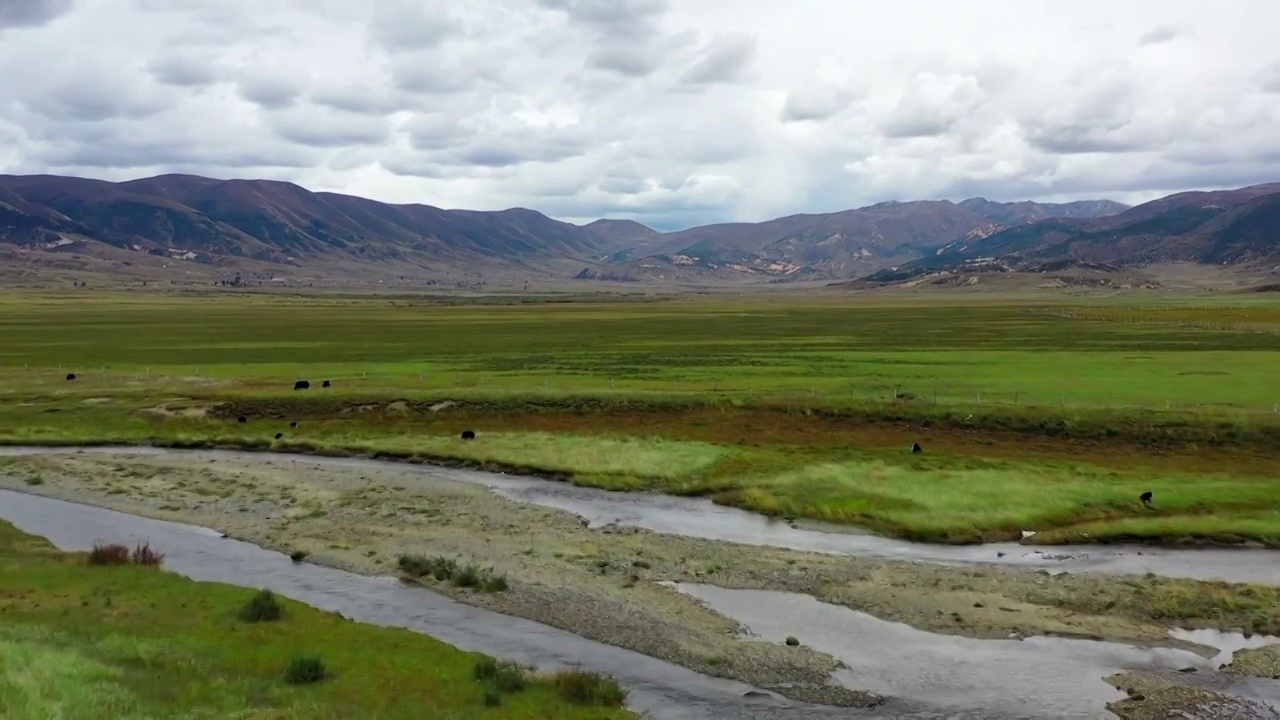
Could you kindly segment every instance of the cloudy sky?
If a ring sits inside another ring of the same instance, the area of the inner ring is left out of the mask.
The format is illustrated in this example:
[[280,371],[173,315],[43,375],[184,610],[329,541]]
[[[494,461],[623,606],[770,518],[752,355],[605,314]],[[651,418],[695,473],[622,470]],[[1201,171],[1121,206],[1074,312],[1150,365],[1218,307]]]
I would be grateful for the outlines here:
[[571,221],[627,216],[663,229],[727,220],[758,220],[789,213],[834,211],[881,201],[979,196],[1002,200],[1109,197],[1134,202],[1183,189],[1237,186],[1280,179],[1280,55],[1275,42],[1280,6],[1275,0],[971,0],[964,4],[923,0],[366,0],[0,0],[0,172],[68,174],[120,180],[168,172],[291,180],[311,189],[346,192],[383,200],[483,209],[525,206]]

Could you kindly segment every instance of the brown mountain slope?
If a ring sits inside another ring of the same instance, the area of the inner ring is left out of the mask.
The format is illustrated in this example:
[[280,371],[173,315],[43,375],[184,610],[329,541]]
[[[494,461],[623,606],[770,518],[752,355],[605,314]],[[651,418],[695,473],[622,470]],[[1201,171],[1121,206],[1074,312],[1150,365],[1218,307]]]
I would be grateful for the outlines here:
[[731,223],[700,227],[666,235],[630,264],[633,273],[646,274],[690,273],[723,274],[725,270],[763,277],[822,278],[850,277],[920,258],[947,244],[979,240],[1010,227],[1049,217],[1094,217],[1128,208],[1112,201],[1089,201],[1057,205],[1031,202],[997,203],[975,198],[958,204],[947,201],[887,202],[837,213],[796,215],[760,223]]
[[446,272],[452,267],[471,272],[491,266],[562,273],[602,254],[611,245],[595,233],[524,208],[492,212],[445,210],[425,205],[392,205],[334,193],[314,193],[291,183],[250,180],[219,180],[187,175],[167,175],[121,183],[52,176],[0,176],[0,242],[45,246],[75,240],[90,254],[94,243],[214,265],[236,256],[296,267],[321,264],[333,269],[345,262],[390,264]]
[[1077,262],[1123,266],[1181,263],[1268,266],[1280,264],[1280,183],[1228,191],[1181,193],[1140,205],[1119,214],[1090,220],[1054,219],[1007,230],[977,241],[951,244],[924,258],[871,275],[868,280],[901,281],[929,273],[953,272],[992,260],[1006,269],[1032,269],[1048,263]]

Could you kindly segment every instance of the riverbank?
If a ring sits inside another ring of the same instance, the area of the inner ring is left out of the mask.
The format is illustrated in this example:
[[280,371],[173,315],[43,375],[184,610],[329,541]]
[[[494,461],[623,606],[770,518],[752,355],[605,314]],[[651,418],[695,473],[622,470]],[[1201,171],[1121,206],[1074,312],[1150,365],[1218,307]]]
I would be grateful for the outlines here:
[[[157,567],[128,562],[118,565],[90,565],[87,554],[60,552],[43,539],[25,534],[0,520],[0,564],[4,565],[5,590],[0,596],[0,714],[8,720],[43,720],[52,716],[128,720],[164,716],[269,716],[280,720],[377,715],[388,720],[418,718],[426,711],[506,718],[542,718],[550,707],[558,719],[619,720],[638,716],[618,707],[582,705],[560,697],[553,682],[515,669],[503,686],[475,674],[486,659],[417,633],[356,623],[283,597],[259,603],[253,622],[241,613],[255,596],[254,590],[211,582],[195,582]],[[275,607],[281,615],[272,620],[264,609]]]
[[[188,448],[227,448],[338,456],[363,456],[536,476],[606,489],[700,496],[769,516],[805,519],[870,529],[886,536],[922,542],[957,544],[1019,540],[1027,529],[1037,533],[1027,542],[1040,545],[1126,542],[1167,546],[1280,546],[1280,517],[1273,512],[1280,458],[1262,451],[1220,447],[1163,449],[1042,437],[1036,443],[1013,434],[961,428],[868,423],[831,414],[746,408],[663,413],[599,407],[577,415],[552,407],[441,401],[422,406],[407,401],[332,403],[328,401],[173,401],[139,408],[104,396],[78,401],[32,401],[0,410],[0,443],[51,446],[117,444]],[[459,427],[477,432],[475,440],[459,439]],[[1145,491],[1155,493],[1150,505],[1138,501]],[[909,452],[918,441],[924,452]]]
[[1280,632],[1280,590],[1268,587],[1149,577],[1115,577],[995,568],[931,566],[745,546],[616,527],[591,529],[573,515],[507,500],[473,485],[450,481],[420,467],[379,464],[337,468],[303,457],[267,458],[249,453],[148,456],[122,452],[66,453],[7,459],[0,468],[0,486],[215,528],[242,539],[286,552],[308,553],[306,560],[366,573],[394,572],[400,554],[453,557],[507,575],[507,591],[478,594],[447,583],[432,584],[440,591],[470,603],[549,624],[600,641],[666,659],[707,674],[794,693],[793,682],[819,693],[837,662],[811,650],[737,639],[737,625],[657,582],[700,582],[731,588],[794,591],[929,631],[990,638],[1044,634],[1188,647],[1168,636],[1171,627],[1214,627],[1272,634]]

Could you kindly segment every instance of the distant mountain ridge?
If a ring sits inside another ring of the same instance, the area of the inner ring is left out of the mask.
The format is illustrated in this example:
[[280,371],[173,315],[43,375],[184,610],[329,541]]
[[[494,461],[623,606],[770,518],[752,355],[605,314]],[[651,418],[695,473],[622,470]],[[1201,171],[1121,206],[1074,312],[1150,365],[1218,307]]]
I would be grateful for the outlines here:
[[1182,263],[1267,266],[1280,264],[1280,182],[1224,191],[1178,193],[1113,214],[1089,219],[1055,218],[1009,229],[971,242],[955,242],[938,249],[935,253],[899,266],[875,272],[866,279],[884,281],[903,280],[931,272],[969,268],[986,261],[999,261],[1005,268],[1032,271],[1047,264],[1077,263],[1112,266]]
[[603,219],[583,225],[562,222],[524,207],[497,211],[449,210],[422,204],[390,204],[344,194],[310,191],[292,183],[262,180],[227,180],[172,174],[117,183],[73,177],[0,175],[0,241],[31,265],[101,258],[114,273],[147,256],[170,270],[236,268],[248,263],[268,274],[486,278],[494,275],[628,282],[738,283],[844,279],[920,273],[990,255],[1033,268],[1067,260],[1113,265],[1150,262],[1267,263],[1280,256],[1274,229],[1280,226],[1280,184],[1202,193],[1180,193],[1132,208],[1107,199],[1067,203],[993,202],[985,199],[893,201],[833,213],[793,215],[756,223],[722,223],[663,233],[631,220]]

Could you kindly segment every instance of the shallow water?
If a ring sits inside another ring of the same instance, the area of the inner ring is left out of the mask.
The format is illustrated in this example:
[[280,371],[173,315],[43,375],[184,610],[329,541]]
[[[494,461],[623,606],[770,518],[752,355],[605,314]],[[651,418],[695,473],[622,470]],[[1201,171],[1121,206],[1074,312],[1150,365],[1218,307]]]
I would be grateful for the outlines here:
[[[807,705],[779,698],[745,699],[743,694],[754,689],[747,685],[709,677],[635,652],[598,643],[552,627],[466,605],[423,589],[405,586],[393,578],[372,578],[307,563],[293,563],[287,556],[227,538],[207,529],[151,519],[0,489],[0,517],[24,531],[45,537],[64,550],[88,550],[96,540],[127,543],[149,541],[166,553],[165,568],[191,578],[270,590],[355,620],[423,632],[458,647],[549,669],[580,665],[613,675],[630,690],[629,705],[656,718],[678,720],[710,720],[750,718],[807,718],[872,717],[868,713]],[[923,711],[883,715],[873,717],[935,718],[943,716]]]
[[758,514],[718,505],[704,498],[683,498],[656,494],[613,492],[535,478],[354,458],[330,458],[277,453],[251,453],[232,451],[191,451],[154,448],[0,448],[0,455],[51,454],[74,452],[128,453],[165,456],[187,454],[211,458],[231,456],[253,457],[283,465],[315,463],[343,467],[391,466],[407,472],[424,473],[483,486],[509,499],[576,513],[595,527],[611,524],[639,527],[657,532],[739,543],[827,553],[955,565],[964,564],[1042,568],[1055,572],[1094,572],[1118,574],[1154,574],[1170,577],[1280,585],[1280,550],[1207,548],[1169,549],[1127,545],[1081,545],[1036,547],[1010,543],[958,546],[915,543],[858,532],[803,529]]
[[1211,660],[1218,667],[1231,663],[1235,652],[1247,649],[1255,649],[1280,644],[1280,637],[1264,635],[1253,635],[1248,637],[1238,632],[1225,632],[1213,629],[1198,629],[1192,630],[1176,629],[1169,632],[1171,636],[1178,639],[1218,649],[1220,653]]
[[[934,634],[792,593],[725,589],[707,585],[672,583],[674,587],[747,626],[752,634],[770,642],[783,642],[791,635],[804,645],[841,659],[849,668],[836,673],[844,684],[950,711],[987,711],[1010,717],[1113,718],[1105,704],[1125,696],[1103,680],[1112,673],[1131,670],[1175,671],[1187,668],[1211,671],[1216,663],[1188,651],[1168,648],[1141,648],[1118,643],[1032,636],[1024,640],[987,640]],[[1215,677],[1218,690],[1255,700],[1273,699],[1280,684]]]
[[[392,578],[372,578],[307,563],[293,563],[287,556],[223,537],[215,531],[0,489],[0,517],[26,531],[46,537],[64,549],[88,549],[96,539],[128,543],[150,541],[165,551],[167,568],[192,578],[265,588],[359,621],[417,630],[464,649],[475,650],[548,669],[579,664],[615,675],[631,692],[631,705],[658,718],[709,720],[723,718],[898,718],[967,720],[1042,717],[1110,717],[1091,713],[1119,694],[1101,681],[1105,674],[1124,668],[1212,668],[1216,663],[1189,652],[1169,649],[1145,650],[1112,643],[1042,638],[1021,641],[988,641],[931,634],[796,595],[723,590],[708,586],[681,586],[772,641],[795,635],[805,644],[840,658],[851,667],[834,678],[850,687],[892,696],[888,704],[870,711],[818,707],[774,697],[743,698],[750,686],[704,676],[660,660],[589,640],[555,628],[469,606],[419,588],[405,587]],[[1216,688],[1250,697],[1276,692],[1276,684],[1248,680]],[[1202,632],[1189,639],[1227,648],[1244,640],[1223,633],[1219,639]]]

